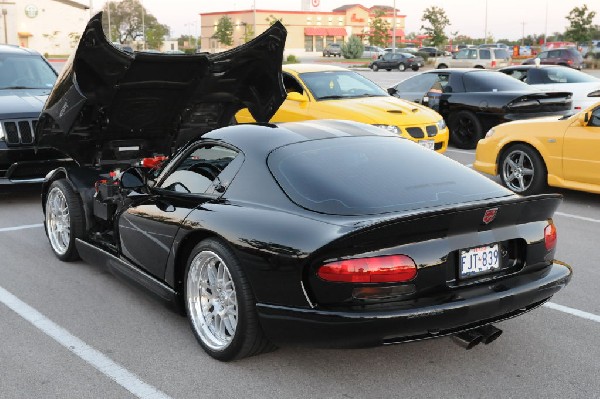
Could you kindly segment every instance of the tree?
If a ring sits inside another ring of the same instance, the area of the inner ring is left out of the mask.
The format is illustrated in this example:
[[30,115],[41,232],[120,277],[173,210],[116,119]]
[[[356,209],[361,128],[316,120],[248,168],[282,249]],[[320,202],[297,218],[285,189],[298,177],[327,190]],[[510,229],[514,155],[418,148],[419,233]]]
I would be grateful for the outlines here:
[[377,46],[386,47],[388,42],[389,32],[391,26],[386,20],[382,18],[385,14],[385,11],[382,9],[376,9],[374,12],[374,17],[371,22],[369,26],[370,31],[369,44]]
[[275,23],[279,21],[282,25],[283,23],[283,18],[277,18],[272,14],[270,14],[265,20],[269,25],[270,26],[274,25]]
[[244,43],[246,43],[254,38],[255,35],[253,26],[245,22],[241,22],[244,28],[243,38],[242,38]]
[[197,44],[197,39],[195,36],[191,35],[182,35],[177,39],[178,43],[178,47],[181,48],[196,48],[198,43]]
[[216,39],[220,43],[227,46],[231,46],[233,43],[233,25],[232,21],[229,17],[225,15],[218,20],[217,27],[215,32],[211,38]]
[[364,51],[364,46],[361,40],[358,36],[351,35],[348,40],[348,41],[343,44],[341,48],[342,55],[347,59],[354,59],[360,57]]
[[[149,13],[147,11],[139,0],[123,0],[119,2],[113,1],[107,1],[104,6],[103,11],[103,28],[107,35],[109,41],[116,41],[122,44],[134,41],[145,36],[147,46],[151,48],[158,48],[162,45],[164,36],[168,34],[169,30],[168,26],[159,23],[156,17]],[[110,32],[108,24],[109,6],[110,8]]]
[[444,8],[433,6],[432,7],[426,8],[422,17],[420,20],[428,22],[430,26],[421,25],[421,29],[425,32],[424,33],[431,37],[432,44],[436,47],[444,43],[447,39],[447,37],[444,32],[445,28],[451,24],[446,14]]
[[587,5],[584,4],[582,7],[574,7],[566,18],[570,21],[570,26],[565,33],[567,37],[576,42],[581,43],[589,42],[592,37],[592,33],[593,29],[592,22],[596,14],[596,11],[588,11]]

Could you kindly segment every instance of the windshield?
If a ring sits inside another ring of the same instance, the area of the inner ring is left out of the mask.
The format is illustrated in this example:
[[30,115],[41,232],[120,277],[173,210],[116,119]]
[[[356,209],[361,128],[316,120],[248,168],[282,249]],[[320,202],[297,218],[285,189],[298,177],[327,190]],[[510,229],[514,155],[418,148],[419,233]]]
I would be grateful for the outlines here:
[[405,211],[511,195],[509,191],[479,174],[449,159],[410,141],[397,137],[366,136],[362,137],[339,137],[330,139],[306,141],[278,148],[269,155],[267,163],[278,183],[292,201],[304,208],[321,213],[343,215],[361,215]]
[[316,72],[304,73],[300,75],[309,90],[317,101],[334,99],[381,96],[388,96],[388,93],[371,81],[356,73],[351,71],[327,71],[325,72]]
[[494,71],[472,71],[464,74],[463,81],[466,92],[499,92],[522,91],[535,91],[532,87],[522,82],[500,72]]
[[2,54],[0,57],[0,90],[5,89],[47,89],[52,88],[57,78],[56,74],[50,66],[39,56],[22,56],[10,54]]

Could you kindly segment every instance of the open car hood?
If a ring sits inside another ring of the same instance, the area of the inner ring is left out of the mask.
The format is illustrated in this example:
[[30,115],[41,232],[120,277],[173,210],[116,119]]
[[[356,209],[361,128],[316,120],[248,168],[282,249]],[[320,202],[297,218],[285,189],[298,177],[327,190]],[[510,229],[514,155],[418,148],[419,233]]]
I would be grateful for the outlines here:
[[66,63],[42,111],[36,130],[36,145],[54,147],[71,157],[81,165],[94,165],[134,159],[158,154],[169,155],[184,143],[218,127],[229,125],[238,109],[248,108],[257,122],[268,122],[287,96],[282,81],[281,68],[287,30],[278,22],[252,41],[228,51],[214,54],[178,55],[150,53],[127,53],[116,48],[105,38],[102,27],[102,13],[98,13],[88,23],[75,52]]

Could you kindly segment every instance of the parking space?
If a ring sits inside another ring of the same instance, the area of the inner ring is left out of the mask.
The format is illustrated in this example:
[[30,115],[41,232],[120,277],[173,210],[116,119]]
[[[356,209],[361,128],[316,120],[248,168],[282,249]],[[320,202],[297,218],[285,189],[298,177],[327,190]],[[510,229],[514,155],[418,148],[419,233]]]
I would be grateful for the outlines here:
[[[231,363],[220,363],[207,356],[197,344],[184,317],[166,307],[144,291],[118,279],[104,269],[81,262],[62,263],[53,256],[44,233],[38,186],[0,188],[0,271],[0,334],[4,342],[0,349],[0,393],[1,398],[132,397],[165,398],[219,397],[224,398],[385,398],[393,397],[432,398],[484,397],[581,398],[597,397],[600,390],[598,371],[600,324],[600,298],[597,294],[600,277],[598,238],[600,234],[600,203],[597,195],[558,189],[565,198],[555,217],[558,233],[557,258],[574,266],[574,276],[569,286],[554,297],[550,303],[563,306],[544,306],[518,318],[498,323],[505,333],[496,342],[466,351],[445,338],[386,347],[355,350],[329,350],[300,347],[285,347],[273,352]],[[363,72],[383,88],[414,72]],[[450,148],[445,155],[464,165],[472,165],[475,151]],[[23,303],[15,307],[13,296]]]

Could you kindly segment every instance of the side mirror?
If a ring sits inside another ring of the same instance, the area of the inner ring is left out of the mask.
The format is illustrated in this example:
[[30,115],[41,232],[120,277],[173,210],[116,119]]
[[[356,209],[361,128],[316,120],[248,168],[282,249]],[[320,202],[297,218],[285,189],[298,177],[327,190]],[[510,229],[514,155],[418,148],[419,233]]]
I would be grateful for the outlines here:
[[397,93],[397,89],[395,87],[391,87],[387,89],[387,92],[391,95],[395,95]]
[[292,101],[300,102],[304,102],[308,101],[308,98],[303,94],[296,92],[289,92],[286,99]]
[[138,169],[134,168],[129,168],[122,173],[120,177],[120,185],[122,188],[134,190],[139,189],[146,186],[144,179],[145,180],[141,173]]
[[587,126],[590,120],[590,112],[582,112],[579,114],[579,118],[578,118],[581,125],[582,126]]

